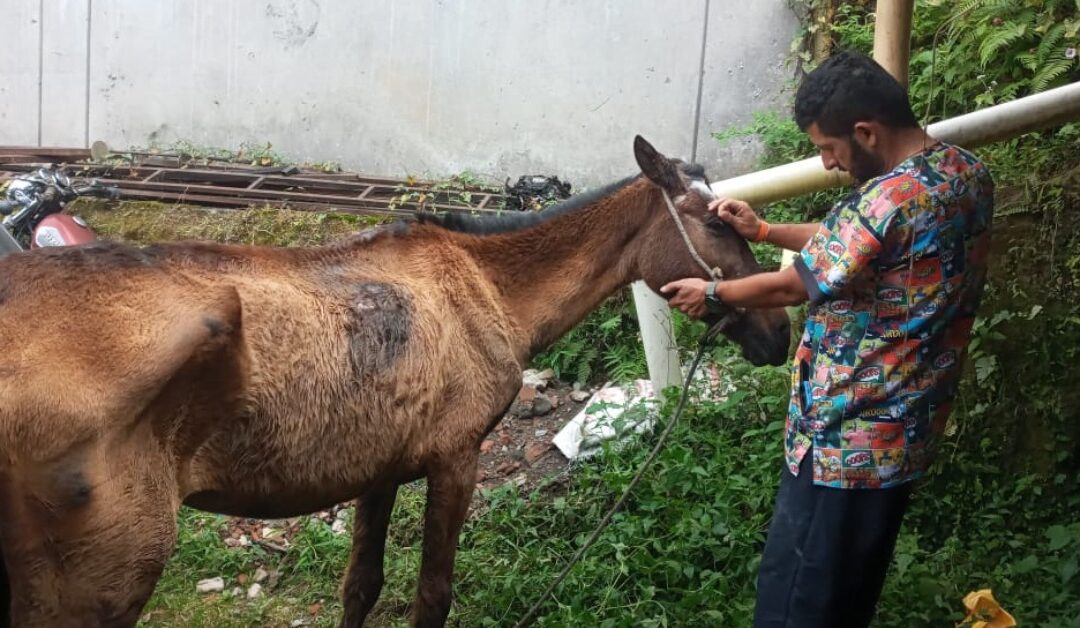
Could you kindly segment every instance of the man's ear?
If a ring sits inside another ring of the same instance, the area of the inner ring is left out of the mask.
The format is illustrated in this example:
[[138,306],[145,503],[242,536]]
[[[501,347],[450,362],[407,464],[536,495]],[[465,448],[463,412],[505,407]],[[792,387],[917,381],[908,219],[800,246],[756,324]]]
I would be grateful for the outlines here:
[[684,195],[687,191],[679,174],[677,166],[669,159],[660,153],[645,139],[638,135],[634,141],[634,150],[635,158],[643,174],[651,181],[665,190],[672,196]]
[[862,121],[855,123],[852,134],[854,139],[859,142],[861,146],[867,149],[873,149],[877,148],[880,140],[880,127],[875,123]]

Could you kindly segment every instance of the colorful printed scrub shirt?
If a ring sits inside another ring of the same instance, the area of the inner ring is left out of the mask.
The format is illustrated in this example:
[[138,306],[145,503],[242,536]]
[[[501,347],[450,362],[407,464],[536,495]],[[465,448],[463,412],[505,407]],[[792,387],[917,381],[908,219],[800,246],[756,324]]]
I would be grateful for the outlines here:
[[993,182],[987,168],[968,152],[939,142],[897,166],[892,172],[864,183],[834,209],[794,261],[811,298],[808,318],[794,361],[791,399],[786,424],[786,462],[794,475],[807,451],[813,451],[813,483],[838,488],[885,488],[919,478],[931,462],[935,440],[945,427],[985,279],[993,209]]

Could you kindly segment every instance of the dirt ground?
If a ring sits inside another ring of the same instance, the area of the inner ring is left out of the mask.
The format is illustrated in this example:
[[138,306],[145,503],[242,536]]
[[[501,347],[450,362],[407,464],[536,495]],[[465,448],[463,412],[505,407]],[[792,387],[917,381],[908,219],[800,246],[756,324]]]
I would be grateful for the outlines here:
[[[530,491],[546,479],[552,478],[557,482],[566,477],[569,462],[551,442],[557,432],[585,407],[587,400],[577,401],[571,398],[573,387],[562,383],[554,382],[546,391],[533,393],[526,387],[503,420],[482,444],[478,484],[480,489],[493,489],[508,481],[516,482],[524,493]],[[534,410],[535,399],[522,399],[533,394],[545,397],[552,403],[552,411],[537,415]]]

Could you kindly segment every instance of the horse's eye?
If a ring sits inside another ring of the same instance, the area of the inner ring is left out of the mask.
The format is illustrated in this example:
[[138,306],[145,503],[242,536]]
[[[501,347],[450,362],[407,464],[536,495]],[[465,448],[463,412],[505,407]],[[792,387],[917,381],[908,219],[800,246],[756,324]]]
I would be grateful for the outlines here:
[[704,225],[711,234],[715,236],[719,236],[728,232],[730,228],[727,224],[714,216],[710,216],[710,219],[706,220]]

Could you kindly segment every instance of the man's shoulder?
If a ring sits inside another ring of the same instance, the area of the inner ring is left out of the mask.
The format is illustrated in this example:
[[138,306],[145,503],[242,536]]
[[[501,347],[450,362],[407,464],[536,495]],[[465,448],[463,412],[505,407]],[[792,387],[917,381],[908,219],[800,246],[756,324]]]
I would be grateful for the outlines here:
[[927,189],[924,182],[910,170],[898,169],[864,183],[836,207],[839,212],[852,211],[856,213],[871,227],[877,232],[885,225],[898,209],[917,197]]
[[887,173],[864,183],[840,203],[840,209],[850,209],[871,220],[883,221],[899,209],[926,198],[931,191],[957,179],[978,179],[992,190],[993,182],[987,165],[970,151],[961,147],[944,142],[939,142],[921,154],[919,159],[909,160]]
[[960,146],[946,142],[939,142],[939,150],[935,152],[947,158],[955,159],[959,159],[973,166],[977,166],[982,168],[986,168],[986,164],[974,153],[970,150]]

